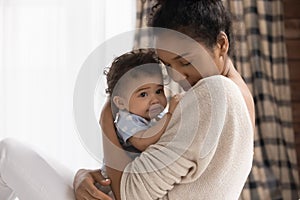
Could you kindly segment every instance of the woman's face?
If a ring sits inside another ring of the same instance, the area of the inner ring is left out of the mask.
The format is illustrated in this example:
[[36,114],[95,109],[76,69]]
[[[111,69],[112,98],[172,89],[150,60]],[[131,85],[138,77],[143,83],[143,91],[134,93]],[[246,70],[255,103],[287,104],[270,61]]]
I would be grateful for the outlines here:
[[172,79],[176,82],[186,91],[192,86],[196,84],[202,77],[198,70],[190,63],[192,62],[185,57],[186,58],[184,58],[173,53],[163,50],[157,50],[157,53],[162,62],[166,65],[168,74],[169,74]]
[[185,91],[189,89],[190,87],[195,85],[198,81],[204,77],[220,74],[221,64],[219,61],[217,53],[218,51],[217,49],[213,50],[208,50],[205,46],[198,42],[189,38],[186,38],[175,35],[171,35],[161,34],[157,39],[157,53],[159,58],[167,67],[168,72],[172,79],[176,82],[180,84]]

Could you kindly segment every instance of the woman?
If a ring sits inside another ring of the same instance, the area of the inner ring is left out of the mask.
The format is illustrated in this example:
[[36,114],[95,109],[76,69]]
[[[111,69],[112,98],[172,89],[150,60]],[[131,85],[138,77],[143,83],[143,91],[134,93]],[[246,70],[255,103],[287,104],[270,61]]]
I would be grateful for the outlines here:
[[[159,5],[153,15],[151,26],[171,29],[186,34],[203,46],[214,63],[206,62],[203,53],[193,40],[173,34],[163,32],[158,34],[157,53],[161,61],[174,70],[168,70],[171,77],[187,91],[180,104],[180,109],[176,110],[165,133],[157,144],[151,146],[138,158],[129,164],[120,162],[121,154],[114,155],[112,151],[104,153],[110,169],[108,174],[112,181],[112,188],[117,199],[234,199],[238,198],[251,168],[253,152],[254,105],[252,97],[245,83],[234,67],[228,55],[229,50],[231,21],[220,0],[200,0],[196,1],[190,0],[165,0]],[[80,170],[75,178],[74,185],[77,199],[109,199],[87,182],[94,182],[92,176],[101,179],[99,172]],[[108,140],[104,140],[104,147],[112,142],[116,146],[118,146],[112,121],[111,112],[108,104],[102,113],[102,127]],[[170,49],[176,49],[173,53]],[[212,70],[216,66],[217,71]],[[222,108],[219,112],[216,108]],[[118,155],[118,160],[114,159]]]
[[[238,199],[251,168],[253,152],[254,107],[252,97],[246,85],[234,67],[228,55],[230,39],[230,20],[220,0],[164,0],[154,13],[151,25],[155,27],[166,28],[188,35],[191,39],[183,35],[162,31],[157,36],[157,53],[161,61],[170,67],[168,71],[171,77],[185,89],[186,93],[175,110],[165,132],[157,143],[148,147],[140,156],[133,161],[123,162],[123,157],[126,161],[126,153],[121,148],[115,132],[109,102],[102,111],[101,124],[105,135],[104,140],[104,151],[108,174],[111,180],[103,178],[99,170],[80,170],[75,177],[73,188],[68,185],[69,180],[64,180],[65,172],[59,173],[59,168],[51,167],[32,151],[13,141],[5,140],[0,143],[0,199],[9,199],[14,195],[11,188],[20,188],[16,192],[25,199],[74,199],[72,192],[74,188],[76,200],[112,199],[97,189],[96,182],[103,186],[111,184],[116,199]],[[15,161],[19,154],[22,150],[22,159]],[[51,180],[45,179],[44,174],[50,175]],[[32,158],[40,162],[28,162]],[[110,147],[117,149],[117,154]],[[202,51],[201,45],[208,54]]]

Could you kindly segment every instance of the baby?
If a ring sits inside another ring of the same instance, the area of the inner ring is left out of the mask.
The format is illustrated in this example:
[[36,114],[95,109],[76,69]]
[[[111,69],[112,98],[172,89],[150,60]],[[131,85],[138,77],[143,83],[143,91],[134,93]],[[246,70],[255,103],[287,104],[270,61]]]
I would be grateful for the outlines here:
[[[113,62],[108,72],[104,72],[107,76],[107,83],[108,87],[105,91],[109,94],[111,101],[111,105],[118,137],[120,144],[132,160],[136,157],[150,145],[156,143],[164,132],[179,101],[179,94],[172,97],[169,103],[168,112],[163,112],[167,105],[167,99],[164,92],[163,77],[161,66],[153,51],[139,50],[126,53],[116,58]],[[102,186],[98,184],[97,186],[101,191],[106,193],[113,197],[110,186]],[[103,165],[101,172],[103,176],[107,178],[105,167]]]
[[167,99],[164,92],[163,77],[161,66],[159,62],[156,58],[154,52],[150,51],[133,51],[122,55],[114,60],[107,74],[107,92],[110,96],[115,123],[119,140],[123,148],[134,158],[141,152],[145,150],[150,145],[156,143],[164,132],[171,118],[173,112],[179,100],[178,95],[176,95],[170,99],[168,111],[164,115],[162,113],[167,105]]

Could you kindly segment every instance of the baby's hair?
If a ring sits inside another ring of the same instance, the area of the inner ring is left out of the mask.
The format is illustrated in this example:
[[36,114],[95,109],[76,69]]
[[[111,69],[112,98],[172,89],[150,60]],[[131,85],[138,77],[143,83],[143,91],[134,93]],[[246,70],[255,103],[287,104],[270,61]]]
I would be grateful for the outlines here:
[[[163,77],[161,68],[160,63],[153,49],[140,49],[138,50],[134,50],[130,52],[124,54],[114,59],[108,71],[104,71],[104,73],[107,77],[107,83],[108,89],[107,87],[106,92],[112,97],[113,94],[118,96],[118,91],[123,89],[119,87],[126,85],[120,82],[121,79],[126,73],[126,80],[137,78],[142,75],[160,75]],[[152,65],[143,66],[147,64],[151,64]],[[128,75],[131,77],[127,77]]]
[[231,17],[230,13],[226,10],[221,0],[157,0],[158,3],[152,8],[152,11],[149,17],[148,26],[155,27],[166,28],[178,31],[183,33],[193,38],[194,39],[204,43],[207,47],[212,49],[216,43],[218,34],[222,31],[226,33],[231,47],[232,41],[231,25],[232,27]]

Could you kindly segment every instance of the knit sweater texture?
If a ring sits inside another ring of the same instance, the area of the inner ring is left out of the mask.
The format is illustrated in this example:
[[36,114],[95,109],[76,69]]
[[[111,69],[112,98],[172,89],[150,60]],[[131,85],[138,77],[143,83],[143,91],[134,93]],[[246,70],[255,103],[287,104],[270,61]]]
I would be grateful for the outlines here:
[[241,92],[236,84],[226,77],[219,75],[215,75],[201,80],[188,91],[186,93],[176,108],[166,131],[157,143],[149,146],[143,153],[133,161],[127,165],[121,179],[121,200],[150,200],[154,199],[171,200],[198,200],[203,199],[207,200],[226,199],[231,200],[238,199],[244,185],[252,167],[253,151],[253,129],[248,110]]

